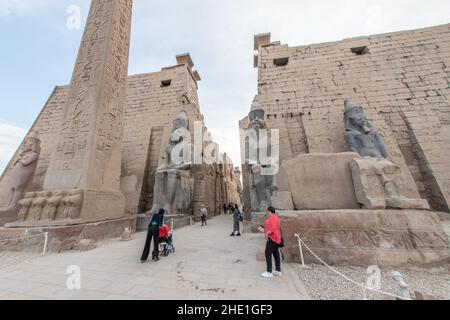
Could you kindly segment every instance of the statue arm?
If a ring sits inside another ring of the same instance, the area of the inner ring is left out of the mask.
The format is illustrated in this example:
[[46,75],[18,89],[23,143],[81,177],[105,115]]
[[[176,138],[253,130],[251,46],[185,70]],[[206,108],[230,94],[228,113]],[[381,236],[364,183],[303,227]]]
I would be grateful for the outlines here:
[[37,153],[33,152],[32,154],[29,154],[22,158],[18,160],[22,165],[27,166],[31,165],[33,163],[38,160],[39,156]]
[[165,154],[162,159],[163,159],[163,163],[159,166],[157,170],[164,170],[168,168],[169,166],[169,161],[170,157],[168,151],[169,150],[165,150]]
[[182,170],[188,170],[192,167],[191,166],[190,164],[184,164],[177,166],[173,169]]
[[358,149],[357,148],[357,144],[354,133],[350,131],[347,131],[345,135],[347,143],[350,149],[350,151],[354,152],[359,153]]
[[381,153],[384,158],[388,159],[390,158],[388,153],[385,147],[384,141],[382,137],[377,132],[376,137],[377,143]]

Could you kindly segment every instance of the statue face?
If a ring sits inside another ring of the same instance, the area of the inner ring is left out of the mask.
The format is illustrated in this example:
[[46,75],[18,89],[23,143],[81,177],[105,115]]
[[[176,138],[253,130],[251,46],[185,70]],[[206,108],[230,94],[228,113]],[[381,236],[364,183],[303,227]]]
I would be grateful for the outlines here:
[[172,123],[173,125],[173,130],[171,131],[175,131],[179,129],[183,129],[187,130],[189,125],[189,120],[188,120],[186,112],[182,111],[178,116],[178,117],[174,119]]
[[183,121],[177,120],[176,119],[173,123],[173,129],[174,131],[178,129],[184,128],[184,124],[181,122]]
[[263,125],[262,120],[258,119],[253,120],[250,124],[250,128],[256,130],[263,129]]
[[371,124],[370,123],[366,118],[364,114],[360,112],[355,112],[350,118],[353,124],[358,127],[362,129],[364,133],[368,133],[371,132],[372,128]]
[[25,138],[24,143],[22,148],[22,152],[23,151],[25,152],[34,150],[34,148],[35,144],[33,140],[28,138]]

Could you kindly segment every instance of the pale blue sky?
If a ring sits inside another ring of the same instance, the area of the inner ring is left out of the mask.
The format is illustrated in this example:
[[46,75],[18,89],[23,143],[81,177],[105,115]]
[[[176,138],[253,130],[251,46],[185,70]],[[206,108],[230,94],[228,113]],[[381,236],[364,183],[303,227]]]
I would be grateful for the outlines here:
[[[337,40],[353,36],[359,36],[450,23],[450,1],[446,0],[314,0],[230,0],[222,1],[200,0],[134,0],[134,8],[130,62],[130,74],[158,71],[161,67],[175,64],[175,54],[190,52],[203,80],[198,84],[201,107],[214,138],[221,146],[221,150],[230,154],[235,163],[239,163],[238,121],[247,114],[256,91],[256,71],[253,67],[253,34],[272,32],[272,40],[297,45]],[[65,26],[69,16],[66,11],[71,4],[80,6],[84,26],[90,0],[0,0],[0,36],[2,43],[0,54],[0,173],[40,111],[55,85],[68,84],[83,30],[70,30]]]

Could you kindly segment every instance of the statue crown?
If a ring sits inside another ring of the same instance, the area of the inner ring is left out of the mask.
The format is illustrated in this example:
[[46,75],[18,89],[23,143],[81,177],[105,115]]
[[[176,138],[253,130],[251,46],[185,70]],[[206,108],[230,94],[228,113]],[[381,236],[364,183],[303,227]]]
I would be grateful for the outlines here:
[[345,104],[344,102],[345,108],[345,114],[348,114],[356,112],[363,112],[363,108],[354,104],[349,100],[345,100]]
[[189,123],[188,117],[186,111],[181,111],[177,117],[176,117],[173,122],[175,126],[175,124],[180,124],[183,128],[188,129]]

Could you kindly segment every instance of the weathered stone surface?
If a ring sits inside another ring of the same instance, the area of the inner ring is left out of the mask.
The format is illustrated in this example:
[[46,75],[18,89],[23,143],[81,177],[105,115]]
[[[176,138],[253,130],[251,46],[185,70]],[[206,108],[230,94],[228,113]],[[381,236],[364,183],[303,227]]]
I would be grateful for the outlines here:
[[[76,225],[65,226],[20,228],[0,228],[0,240],[5,239],[10,239],[21,238],[28,229],[28,235],[41,235],[48,231],[48,245],[47,252],[52,252],[56,253],[73,250],[75,244],[84,239],[89,239],[98,242],[114,238],[121,238],[124,228],[129,228],[134,233],[136,229],[136,219],[134,216],[125,218],[99,222]],[[30,238],[25,241],[18,239],[17,240],[3,241],[0,250],[7,251],[23,251],[42,252],[44,246],[45,238],[42,236]]]
[[[190,76],[191,71],[184,65],[178,65],[173,67],[165,68],[159,72],[132,76],[128,78],[127,100],[125,106],[125,128],[122,143],[123,147],[122,158],[121,190],[126,200],[126,212],[134,214],[140,212],[146,212],[152,208],[155,177],[156,170],[160,164],[160,160],[165,151],[163,141],[169,141],[171,130],[171,121],[183,110],[187,111],[190,123],[197,121],[203,122],[199,107],[195,81]],[[234,174],[233,163],[226,154],[219,155],[222,164],[211,165],[207,164],[193,166],[191,173],[196,183],[194,187],[194,213],[197,213],[201,202],[205,204],[212,215],[218,213],[222,204],[230,202],[239,203],[239,195],[236,189],[236,185],[239,177]],[[50,154],[58,133],[58,128],[62,121],[64,102],[68,89],[67,87],[57,87],[34,125],[32,129],[41,132],[42,148],[41,157],[31,187],[32,191],[40,191],[43,187],[43,182],[50,158]],[[12,167],[9,166],[0,180],[0,204],[6,204],[8,200]],[[180,106],[180,92],[185,92],[189,98],[187,103]],[[161,87],[162,79],[173,79],[170,87]],[[204,141],[205,150],[215,143]]]
[[387,208],[410,209],[418,209],[429,210],[430,208],[426,199],[409,199],[404,194],[404,184],[402,178],[400,167],[386,159],[376,158],[364,158],[360,159],[353,159],[350,163],[357,201],[367,209],[383,209]]
[[[123,103],[124,115],[122,119],[124,130],[121,140],[122,147],[121,158],[120,190],[125,198],[125,212],[130,215],[145,212],[152,208],[154,186],[156,177],[155,173],[160,164],[160,160],[165,152],[165,142],[169,140],[172,131],[171,122],[181,111],[186,111],[190,122],[199,121],[203,126],[204,136],[204,145],[205,153],[211,152],[211,147],[218,146],[212,140],[205,125],[197,94],[199,77],[193,69],[192,60],[186,53],[182,58],[178,57],[176,65],[163,68],[158,72],[129,76],[126,80],[126,99]],[[239,195],[236,189],[237,185],[232,163],[228,156],[217,152],[215,156],[223,160],[218,164],[201,164],[191,170],[191,178],[195,179],[193,209],[195,215],[201,203],[205,204],[212,215],[220,212],[220,207],[225,203],[232,202],[239,203]],[[29,190],[37,193],[44,189],[44,181],[47,174],[53,151],[58,148],[59,130],[66,122],[67,105],[66,101],[73,98],[73,89],[69,86],[57,86],[31,129],[41,133],[42,150],[37,169]],[[0,179],[0,206],[7,205],[10,197],[10,184],[13,168],[11,162]],[[122,24],[115,24],[118,28],[122,28]],[[80,53],[86,60],[88,55]],[[117,212],[124,211],[117,206]],[[114,180],[113,186],[119,181]]]
[[124,110],[123,106],[126,96],[126,85],[128,74],[128,64],[131,22],[132,0],[92,0],[91,7],[66,99],[65,111],[55,150],[53,152],[44,182],[44,189],[51,190],[65,190],[78,189],[108,191],[114,193],[119,193],[120,163],[121,145],[123,129]]
[[121,147],[124,118],[124,103],[126,96],[126,83],[128,75],[128,62],[131,22],[132,0],[93,0],[65,103],[62,123],[51,156],[43,187],[46,191],[29,194],[24,201],[17,223],[5,225],[11,227],[80,224],[122,218],[125,214],[125,200],[119,189],[121,168]]
[[[257,43],[258,91],[255,99],[263,105],[266,115],[265,122],[268,128],[280,129],[280,163],[292,159],[302,153],[337,153],[349,151],[345,140],[345,125],[342,117],[345,99],[351,99],[355,104],[363,105],[367,118],[378,131],[393,162],[401,167],[407,197],[413,199],[426,199],[434,210],[449,211],[450,195],[450,112],[450,89],[448,82],[450,47],[450,24],[428,28],[362,37],[333,42],[298,46],[291,46],[268,40],[260,47]],[[360,55],[355,54],[353,48],[367,45],[368,53]],[[273,62],[280,58],[288,58],[288,65],[278,66]],[[239,122],[241,130],[248,127],[248,117]],[[248,192],[248,183],[244,176],[244,191]],[[406,188],[415,184],[415,191]]]
[[[424,211],[410,210],[330,210],[326,211],[304,211],[280,212],[286,247],[284,251],[287,261],[300,261],[300,256],[298,242],[294,234],[299,234],[301,238],[321,259],[332,265],[351,265],[364,266],[373,265],[394,267],[427,266],[446,266],[450,261],[450,251],[448,238],[441,226],[436,213]],[[307,250],[303,247],[306,263],[319,263]]]
[[74,251],[89,251],[97,248],[97,244],[94,240],[90,239],[83,239],[74,245],[73,248]]
[[132,235],[133,233],[131,229],[129,228],[125,228],[125,229],[122,235],[122,239],[120,240],[124,241],[128,241],[132,240]]
[[[275,155],[275,147],[268,138],[267,128],[264,121],[265,113],[262,107],[256,100],[252,105],[249,115],[249,124],[244,136],[241,137],[241,146],[243,149],[245,164],[248,165],[248,170],[246,170],[247,178],[250,183],[250,206],[253,211],[265,210],[272,205],[271,200],[273,193],[276,189],[275,185],[274,176],[276,172],[272,172],[273,165],[279,165],[272,162],[268,155]],[[266,137],[265,141],[263,138],[264,134]]]
[[281,191],[275,191],[271,199],[273,207],[278,210],[295,210],[294,206],[291,192]]
[[434,301],[441,300],[436,297],[428,293],[426,293],[415,291],[414,293],[416,300],[423,301]]
[[[302,210],[313,209],[317,210],[330,209],[355,209],[360,207],[356,199],[349,163],[352,159],[360,157],[357,153],[351,153],[329,154],[312,154],[300,155],[293,159],[284,162],[280,169],[279,177],[284,177],[288,182],[280,182],[280,185],[288,186],[290,190],[279,190],[282,191],[291,191],[293,201],[296,210]],[[277,178],[278,181],[283,178]]]

